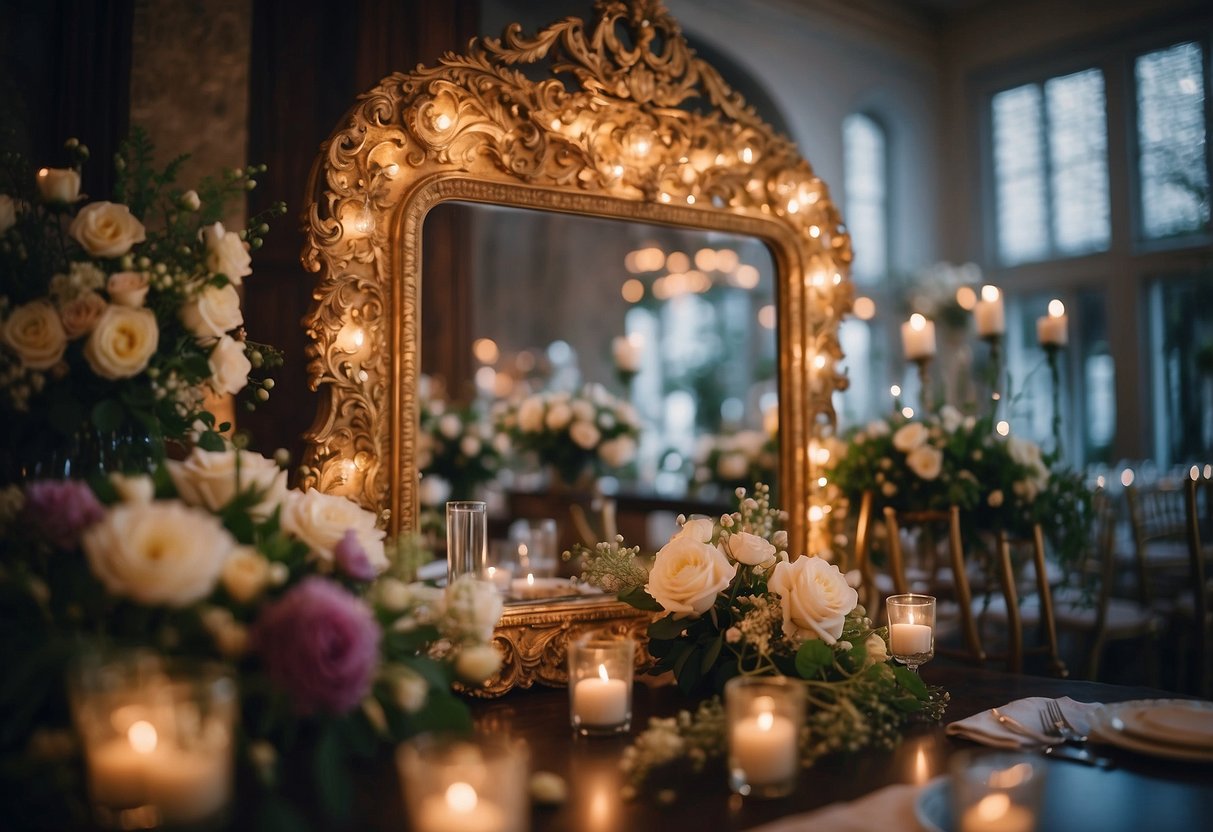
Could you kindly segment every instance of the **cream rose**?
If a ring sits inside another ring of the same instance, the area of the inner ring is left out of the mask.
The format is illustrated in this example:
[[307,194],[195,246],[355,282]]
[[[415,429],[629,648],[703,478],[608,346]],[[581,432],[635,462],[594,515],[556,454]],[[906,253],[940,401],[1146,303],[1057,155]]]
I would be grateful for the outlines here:
[[716,547],[696,539],[697,529],[690,531],[685,527],[657,552],[645,591],[667,611],[675,613],[677,617],[693,616],[698,617],[712,607],[718,594],[729,585],[736,573],[738,566],[729,562],[726,556]]
[[460,442],[460,451],[465,457],[472,458],[478,456],[481,452],[483,447],[480,439],[473,435],[467,435],[462,438]]
[[876,633],[871,633],[865,641],[864,645],[866,649],[869,664],[881,663],[886,661],[889,657],[888,651],[888,647],[883,637]]
[[637,447],[635,439],[627,435],[604,441],[598,448],[598,453],[603,462],[613,468],[618,468],[628,464],[635,458]]
[[597,445],[601,438],[601,432],[590,422],[578,420],[571,423],[569,430],[570,437],[575,444],[585,450],[591,450]]
[[491,644],[484,644],[465,647],[460,650],[455,661],[455,671],[460,680],[468,684],[480,684],[499,671],[502,664],[502,658],[500,652]]
[[290,491],[281,513],[281,525],[284,530],[299,538],[309,546],[313,557],[329,563],[333,560],[335,547],[349,530],[353,530],[375,572],[381,572],[389,565],[384,548],[385,531],[376,527],[376,516],[345,497],[310,490],[306,492]]
[[726,553],[734,560],[749,566],[756,566],[774,561],[776,554],[776,547],[764,538],[747,532],[735,532],[727,537],[723,547]]
[[908,467],[921,479],[930,481],[936,479],[942,470],[943,454],[938,448],[930,445],[923,445],[908,453],[906,461]]
[[208,361],[212,376],[209,383],[216,392],[235,395],[245,388],[252,365],[246,354],[245,344],[225,334],[219,340],[211,352]]
[[921,446],[927,441],[929,434],[928,428],[924,424],[917,422],[907,423],[893,434],[892,443],[897,450],[907,454]]
[[162,501],[144,504],[121,504],[111,509],[103,520],[87,529],[82,538],[82,545],[91,570],[110,593],[149,605],[185,606],[203,598],[212,591],[235,541],[216,516],[187,506],[177,501]]
[[524,433],[536,433],[542,430],[544,415],[544,403],[538,396],[532,396],[523,400],[518,409],[518,428]]
[[729,452],[720,455],[717,462],[717,470],[720,477],[726,480],[741,480],[747,476],[749,469],[749,463],[744,454],[737,452]]
[[446,502],[451,493],[451,483],[437,474],[430,474],[422,477],[419,487],[419,500],[423,505],[436,506]]
[[686,520],[672,539],[684,537],[700,543],[710,543],[715,531],[715,522],[710,518],[700,517]]
[[60,308],[59,312],[64,331],[69,339],[76,339],[91,332],[107,307],[105,300],[95,292],[90,291],[79,295],[66,303]]
[[37,370],[50,369],[62,359],[67,343],[67,337],[58,312],[48,301],[35,301],[14,308],[3,326],[3,339],[17,354],[26,367]]
[[195,447],[184,460],[170,460],[166,463],[169,475],[181,499],[189,505],[202,507],[217,512],[227,506],[240,491],[254,490],[264,496],[252,512],[259,516],[268,516],[287,499],[287,473],[272,460],[248,450],[209,451]]
[[109,379],[129,378],[143,371],[158,347],[159,330],[154,313],[146,308],[134,309],[127,307],[110,305],[101,316],[85,344],[84,355],[90,366],[99,376]]
[[448,439],[454,439],[460,435],[463,429],[462,422],[458,414],[454,413],[446,413],[439,419],[438,426],[439,433]]
[[481,643],[490,643],[503,609],[503,599],[493,584],[467,575],[458,579],[448,586],[442,597],[442,614],[446,618],[448,631],[453,628],[461,638]]
[[244,243],[237,234],[227,231],[219,221],[202,229],[203,240],[207,249],[206,265],[213,273],[225,275],[231,284],[240,285],[243,277],[251,274],[251,259]]
[[127,307],[138,308],[143,306],[149,289],[149,279],[146,273],[130,271],[125,271],[110,275],[107,281],[106,290],[113,303]]
[[127,206],[117,203],[100,201],[86,205],[73,220],[69,227],[69,232],[89,254],[96,257],[117,258],[129,252],[133,245],[146,241],[146,232],[142,223],[131,214]]
[[855,589],[849,586],[839,568],[819,557],[803,556],[792,561],[776,563],[768,583],[768,589],[780,596],[784,620],[784,634],[794,640],[820,639],[829,645],[835,643],[841,635],[846,617],[858,604],[858,595]]
[[252,546],[241,546],[226,560],[221,573],[221,581],[224,588],[231,597],[239,603],[247,603],[255,599],[270,584],[270,562]]
[[108,479],[122,502],[129,503],[143,504],[150,503],[154,497],[155,487],[154,482],[148,474],[128,475],[118,472],[109,473]]
[[230,284],[222,287],[208,286],[191,301],[183,305],[180,312],[181,319],[185,327],[198,338],[217,338],[242,325],[244,321],[238,291]]
[[0,235],[2,235],[16,224],[16,202],[12,197],[6,194],[0,194]]
[[420,711],[427,701],[428,695],[428,683],[421,675],[406,667],[400,667],[388,674],[388,684],[394,702],[403,712],[411,714]]
[[595,419],[596,412],[593,404],[583,399],[575,400],[571,405],[571,409],[574,419],[592,423]]
[[44,201],[51,203],[73,203],[79,199],[81,180],[79,172],[74,169],[43,168],[37,173],[36,182],[40,194]]
[[545,416],[544,423],[548,429],[555,431],[563,430],[569,423],[572,418],[572,409],[566,402],[560,401],[554,401],[548,409]]

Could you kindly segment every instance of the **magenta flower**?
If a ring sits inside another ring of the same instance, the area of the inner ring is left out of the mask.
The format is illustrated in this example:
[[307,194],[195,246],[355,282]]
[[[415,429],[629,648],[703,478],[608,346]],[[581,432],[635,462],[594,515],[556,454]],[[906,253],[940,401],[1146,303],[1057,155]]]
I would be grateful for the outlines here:
[[349,529],[334,548],[334,560],[339,571],[346,576],[357,581],[370,581],[374,579],[376,573],[364,548],[359,540],[355,530]]
[[263,610],[252,631],[252,646],[262,658],[271,682],[292,699],[296,712],[303,716],[318,713],[341,714],[353,710],[369,691],[376,668],[381,633],[369,609],[353,595],[335,583],[315,576],[305,579]]
[[81,534],[86,528],[102,519],[106,511],[87,483],[75,480],[43,480],[30,483],[26,489],[25,511],[32,522],[54,545],[63,550],[71,550],[78,546]]

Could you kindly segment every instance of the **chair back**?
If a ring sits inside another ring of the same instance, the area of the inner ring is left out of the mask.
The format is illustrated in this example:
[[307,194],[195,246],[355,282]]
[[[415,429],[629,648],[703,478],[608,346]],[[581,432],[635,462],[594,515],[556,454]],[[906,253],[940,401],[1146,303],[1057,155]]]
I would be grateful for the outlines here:
[[1193,592],[1194,650],[1198,692],[1206,698],[1213,694],[1213,670],[1208,659],[1210,628],[1209,590],[1205,565],[1206,553],[1202,543],[1201,528],[1200,496],[1203,488],[1206,505],[1213,499],[1213,487],[1209,480],[1199,481],[1189,478],[1184,482],[1186,536],[1189,550],[1190,578]]
[[854,540],[854,548],[855,558],[853,568],[859,571],[861,577],[860,594],[860,601],[873,621],[879,620],[880,606],[882,602],[876,580],[871,554],[871,542],[872,520],[874,498],[871,491],[865,491],[861,498]]
[[961,531],[960,509],[953,504],[950,509],[899,513],[890,506],[883,509],[888,536],[890,573],[895,591],[900,594],[912,591],[906,573],[905,558],[900,535],[903,528],[917,528],[925,531],[943,524],[947,529],[949,560],[953,578],[953,591],[958,609],[963,649],[959,651],[944,649],[938,651],[981,664],[988,658],[981,642],[972,608],[972,594],[967,575]]
[[1151,543],[1167,540],[1182,541],[1186,533],[1186,527],[1183,489],[1172,483],[1159,483],[1148,486],[1139,486],[1136,482],[1125,487],[1125,493],[1133,539],[1136,567],[1138,574],[1139,599],[1145,606],[1153,602],[1154,594],[1149,559],[1147,551]]
[[1039,638],[1041,642],[1032,652],[1046,652],[1049,658],[1050,672],[1061,678],[1067,677],[1069,672],[1060,654],[1053,597],[1047,569],[1043,531],[1040,524],[1034,524],[1030,536],[1025,539],[1014,539],[1005,532],[1000,533],[998,541],[998,561],[999,575],[1007,610],[1008,632],[1007,666],[1010,672],[1022,673],[1025,653],[1022,615],[1019,608],[1018,583],[1013,562],[1012,549],[1030,547],[1039,606]]

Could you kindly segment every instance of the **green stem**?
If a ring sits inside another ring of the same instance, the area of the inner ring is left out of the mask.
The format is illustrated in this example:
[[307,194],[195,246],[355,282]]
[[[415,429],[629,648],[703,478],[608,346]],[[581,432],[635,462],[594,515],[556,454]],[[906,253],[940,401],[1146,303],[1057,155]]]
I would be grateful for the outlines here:
[[1052,430],[1054,442],[1054,454],[1060,460],[1062,453],[1061,424],[1060,391],[1059,347],[1050,345],[1045,348],[1051,377],[1052,421]]

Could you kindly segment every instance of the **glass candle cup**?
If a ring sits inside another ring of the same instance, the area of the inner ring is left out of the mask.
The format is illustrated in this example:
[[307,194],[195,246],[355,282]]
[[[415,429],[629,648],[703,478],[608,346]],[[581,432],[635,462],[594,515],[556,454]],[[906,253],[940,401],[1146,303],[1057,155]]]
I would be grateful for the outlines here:
[[893,595],[886,599],[886,607],[889,623],[889,650],[892,657],[916,673],[919,666],[932,658],[934,653],[934,630],[936,619],[936,600],[933,596],[916,594]]
[[521,578],[531,574],[536,578],[552,577],[556,572],[559,556],[557,549],[557,525],[555,519],[521,519],[512,523],[509,529],[509,541],[516,564],[515,572]]
[[635,640],[625,637],[606,637],[592,635],[571,641],[568,646],[568,658],[570,723],[576,733],[583,736],[616,734],[630,731],[635,652]]
[[69,671],[68,688],[74,721],[83,746],[90,804],[98,826],[111,829],[189,827],[221,820],[231,800],[233,769],[233,729],[238,707],[236,684],[227,669],[219,664],[170,661],[148,651],[114,654],[94,654],[77,661]]
[[727,681],[724,691],[728,726],[728,766],[730,787],[738,794],[762,798],[782,797],[794,790],[800,767],[799,736],[803,725],[806,705],[805,686],[797,680],[785,677],[752,677],[740,676]]
[[414,832],[525,832],[529,827],[529,752],[524,742],[500,735],[451,736],[424,735],[399,746],[397,758],[410,830]]
[[966,750],[953,756],[950,762],[951,802],[954,828],[960,832],[1033,832],[1037,827],[1043,803],[1046,770],[1042,761],[1029,755],[1006,752],[991,752],[987,750]]
[[487,565],[487,503],[483,501],[454,501],[446,503],[448,578],[448,584],[465,574],[471,574],[483,578]]

